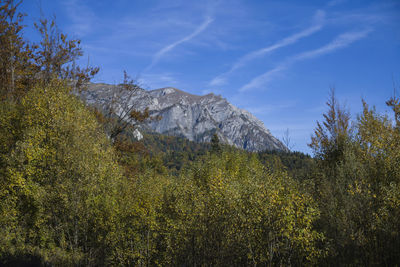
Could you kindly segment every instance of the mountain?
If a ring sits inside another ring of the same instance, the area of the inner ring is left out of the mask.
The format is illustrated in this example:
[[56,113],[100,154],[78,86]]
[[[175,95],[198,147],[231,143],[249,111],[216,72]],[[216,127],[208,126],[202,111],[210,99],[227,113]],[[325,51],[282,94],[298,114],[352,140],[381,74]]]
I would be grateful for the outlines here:
[[216,132],[220,141],[227,144],[250,151],[280,150],[286,151],[287,149],[284,144],[274,137],[261,121],[247,111],[236,107],[228,102],[225,98],[213,94],[209,94],[202,96],[190,94],[175,88],[169,87],[149,91],[137,88],[132,95],[132,91],[126,92],[121,92],[118,86],[99,83],[92,83],[88,87],[82,94],[83,98],[90,104],[94,104],[103,106],[110,102],[117,89],[120,98],[124,103],[120,105],[120,110],[124,104],[128,107],[134,106],[136,110],[143,110],[147,107],[152,116],[161,116],[160,120],[151,122],[146,126],[156,132],[163,134],[175,136],[184,137],[192,141],[201,142],[210,142],[212,135]]

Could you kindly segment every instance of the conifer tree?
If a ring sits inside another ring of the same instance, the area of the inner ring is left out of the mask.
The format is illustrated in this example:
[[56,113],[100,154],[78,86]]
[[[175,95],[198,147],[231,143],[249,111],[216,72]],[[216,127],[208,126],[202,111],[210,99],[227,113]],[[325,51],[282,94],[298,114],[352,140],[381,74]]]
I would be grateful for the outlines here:
[[211,150],[213,153],[217,153],[221,152],[221,147],[218,135],[216,134],[218,133],[214,133],[212,136],[211,141]]

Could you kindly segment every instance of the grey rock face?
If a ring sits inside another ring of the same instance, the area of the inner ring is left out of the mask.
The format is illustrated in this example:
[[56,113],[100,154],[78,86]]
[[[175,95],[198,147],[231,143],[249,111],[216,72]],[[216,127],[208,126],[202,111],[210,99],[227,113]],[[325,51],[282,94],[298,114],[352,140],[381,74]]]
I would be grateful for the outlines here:
[[139,140],[143,139],[143,135],[141,133],[138,129],[135,129],[133,132],[133,136],[136,140],[141,141]]
[[[225,98],[212,94],[208,94],[203,96],[193,95],[171,87],[149,91],[138,89],[132,97],[122,97],[129,106],[133,106],[138,110],[143,110],[148,108],[152,116],[161,115],[161,120],[151,122],[148,126],[153,130],[159,133],[169,135],[186,137],[190,140],[198,142],[209,142],[213,134],[216,132],[221,142],[241,148],[250,151],[279,150],[288,150],[279,140],[274,137],[261,121],[247,111],[238,108],[229,103]],[[90,104],[106,105],[111,99],[115,86],[103,84],[90,84],[88,90],[83,92],[83,98]]]

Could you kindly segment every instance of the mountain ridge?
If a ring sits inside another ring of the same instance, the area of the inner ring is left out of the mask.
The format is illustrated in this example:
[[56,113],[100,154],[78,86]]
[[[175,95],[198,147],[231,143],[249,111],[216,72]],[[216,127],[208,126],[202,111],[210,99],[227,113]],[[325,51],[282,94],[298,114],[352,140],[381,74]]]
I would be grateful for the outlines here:
[[[147,126],[143,125],[140,127],[146,127],[153,131],[163,134],[184,137],[192,141],[199,142],[210,142],[212,136],[215,132],[222,143],[230,145],[250,151],[280,150],[284,152],[288,150],[281,141],[274,137],[261,121],[249,112],[233,105],[221,96],[210,93],[206,95],[195,95],[173,87],[166,87],[152,90],[146,90],[139,88],[132,93],[132,91],[122,91],[120,98],[125,101],[124,105],[142,111],[148,108],[150,115],[155,116],[161,116],[160,120],[151,121]],[[89,104],[94,104],[103,106],[110,102],[118,86],[101,83],[90,83],[88,87],[82,94],[83,99]]]

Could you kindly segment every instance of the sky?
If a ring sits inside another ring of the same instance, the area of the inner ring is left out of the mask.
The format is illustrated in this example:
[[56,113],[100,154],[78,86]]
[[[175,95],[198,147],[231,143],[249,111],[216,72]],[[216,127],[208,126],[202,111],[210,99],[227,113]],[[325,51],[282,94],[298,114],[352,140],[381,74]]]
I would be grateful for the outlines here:
[[34,41],[37,35],[30,26],[42,16],[51,17],[55,16],[58,27],[71,38],[80,38],[84,54],[79,64],[97,66],[101,69],[93,82],[116,83],[122,82],[124,70],[144,88],[149,90],[165,87],[173,87],[198,95],[210,93],[221,95],[234,105],[249,111],[263,122],[275,137],[282,139],[288,130],[291,150],[313,153],[307,145],[318,121],[322,121],[330,88],[334,88],[339,102],[350,111],[354,120],[361,111],[362,99],[382,113],[389,114],[384,102],[394,94],[394,87],[400,94],[400,0],[340,0],[324,1],[284,0],[278,1],[258,0],[114,0],[24,0],[20,9],[27,13],[25,35]]

